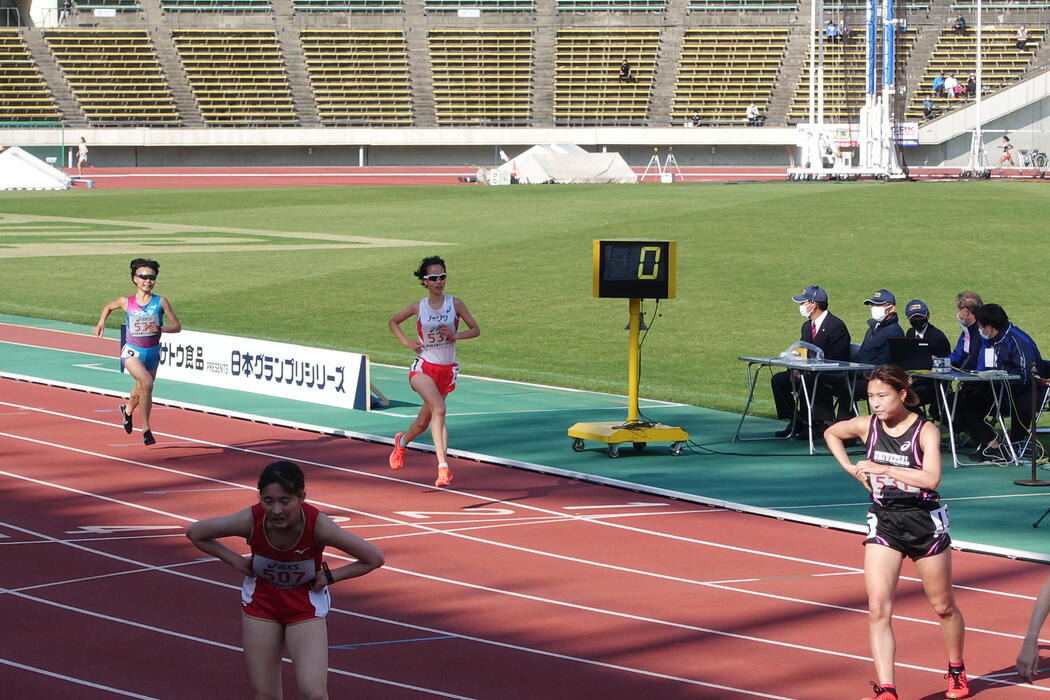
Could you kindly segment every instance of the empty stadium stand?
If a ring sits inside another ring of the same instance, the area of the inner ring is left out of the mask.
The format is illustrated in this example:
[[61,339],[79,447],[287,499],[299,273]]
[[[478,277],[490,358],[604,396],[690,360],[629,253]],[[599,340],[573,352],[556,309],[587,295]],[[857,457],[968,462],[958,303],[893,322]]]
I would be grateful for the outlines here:
[[[831,122],[856,122],[865,102],[866,78],[865,43],[856,37],[851,41],[836,43],[824,43],[824,110],[825,120]],[[809,66],[811,57],[808,51],[788,114],[788,122],[800,122],[808,119]],[[911,28],[897,33],[895,59],[897,74],[901,75],[908,61],[917,33]]]
[[399,12],[403,11],[401,0],[293,0],[293,8],[299,12]]
[[18,121],[60,121],[61,115],[47,86],[40,72],[33,61],[17,28],[2,28],[0,32],[0,121],[7,122]]
[[532,59],[533,42],[531,29],[493,29],[475,30],[441,29],[430,31],[429,40],[436,113],[439,126],[526,126],[530,123]]
[[298,124],[282,56],[274,30],[246,29],[176,29],[171,33],[205,124],[216,126],[294,126]]
[[699,114],[701,125],[719,124],[738,126],[743,125],[745,111],[750,103],[754,102],[762,114],[766,114],[770,97],[775,86],[786,49],[789,30],[785,27],[740,26],[736,27],[706,27],[687,30],[683,39],[671,121],[677,125],[691,120],[694,113]]
[[[558,29],[555,53],[555,88],[554,103],[555,125],[562,126],[616,125],[635,126],[644,124],[651,94],[660,30],[652,28],[613,28]],[[620,81],[618,72],[621,62],[625,58],[631,65],[632,81]]]
[[180,122],[170,89],[158,62],[157,56],[149,36],[145,30],[104,29],[61,29],[45,31],[45,39],[90,126],[177,126]]
[[271,12],[272,8],[269,0],[161,0],[161,7],[166,12],[211,12],[234,13],[248,13]]
[[404,34],[399,30],[316,29],[302,31],[301,40],[310,81],[322,124],[330,126],[412,126],[413,120]]

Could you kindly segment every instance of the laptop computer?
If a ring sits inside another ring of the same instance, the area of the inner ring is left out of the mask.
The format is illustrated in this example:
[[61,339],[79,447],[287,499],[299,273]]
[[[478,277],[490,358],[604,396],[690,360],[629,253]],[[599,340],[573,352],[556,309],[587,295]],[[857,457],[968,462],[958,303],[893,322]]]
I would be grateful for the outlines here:
[[888,339],[891,361],[906,370],[932,370],[932,354],[929,341],[918,338],[906,338],[898,337]]

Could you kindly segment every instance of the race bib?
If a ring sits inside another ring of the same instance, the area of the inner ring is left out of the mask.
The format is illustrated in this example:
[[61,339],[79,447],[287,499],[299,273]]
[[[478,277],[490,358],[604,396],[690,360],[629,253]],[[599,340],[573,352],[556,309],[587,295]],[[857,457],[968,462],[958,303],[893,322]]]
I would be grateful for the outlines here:
[[157,335],[159,331],[160,316],[156,314],[131,316],[129,319],[129,326],[127,330],[128,334],[133,337],[148,337]]
[[290,562],[284,562],[276,561],[260,555],[254,555],[252,559],[252,568],[257,578],[261,579],[278,588],[285,589],[291,589],[310,582],[315,578],[316,573],[313,559]]
[[984,364],[986,369],[996,369],[996,354],[994,348],[985,348],[984,353]]
[[874,497],[880,500],[884,500],[898,498],[910,498],[920,493],[920,488],[899,481],[887,475],[869,474],[870,483]]

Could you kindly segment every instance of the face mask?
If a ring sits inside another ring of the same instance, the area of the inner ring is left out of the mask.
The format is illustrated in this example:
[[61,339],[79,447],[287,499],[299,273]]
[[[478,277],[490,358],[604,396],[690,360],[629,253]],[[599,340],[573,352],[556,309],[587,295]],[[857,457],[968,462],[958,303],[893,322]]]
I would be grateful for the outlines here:
[[987,333],[984,329],[979,327],[979,334],[983,339],[988,340],[992,337],[991,334]]
[[957,316],[957,320],[962,330],[964,331],[968,330],[968,325],[962,318]]
[[802,317],[807,318],[809,317],[809,313],[807,310],[807,305],[808,304],[804,303],[799,305],[799,311]]
[[875,321],[881,321],[886,315],[886,307],[872,305],[870,308],[870,312],[872,317]]
[[915,330],[922,330],[927,324],[927,319],[920,317],[915,317],[909,320],[911,325]]

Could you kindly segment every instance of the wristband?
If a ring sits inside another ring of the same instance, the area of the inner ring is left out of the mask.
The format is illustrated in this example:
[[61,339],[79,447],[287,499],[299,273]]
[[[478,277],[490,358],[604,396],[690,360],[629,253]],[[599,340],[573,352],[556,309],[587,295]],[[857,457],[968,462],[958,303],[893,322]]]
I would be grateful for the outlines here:
[[334,584],[334,578],[329,567],[326,562],[322,562],[321,566],[326,580],[329,585]]

